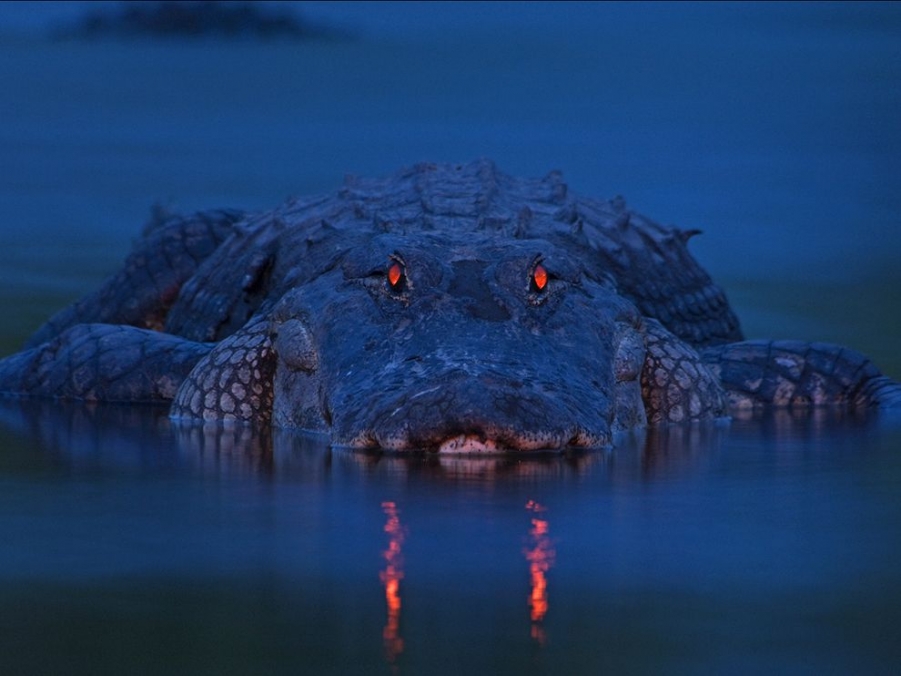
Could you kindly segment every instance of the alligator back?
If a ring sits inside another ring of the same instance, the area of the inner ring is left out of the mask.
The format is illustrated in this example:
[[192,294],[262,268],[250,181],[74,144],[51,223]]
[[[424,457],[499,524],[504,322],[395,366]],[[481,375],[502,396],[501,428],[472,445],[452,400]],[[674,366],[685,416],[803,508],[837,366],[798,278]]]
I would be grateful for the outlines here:
[[382,234],[450,233],[506,241],[514,239],[544,239],[580,258],[589,277],[611,279],[621,295],[633,301],[644,315],[656,319],[677,336],[697,347],[741,340],[740,326],[723,293],[687,250],[687,241],[696,231],[664,227],[629,209],[621,198],[604,201],[573,195],[557,171],[539,179],[516,178],[499,172],[491,161],[484,160],[464,165],[420,164],[384,179],[347,178],[344,187],[333,195],[291,200],[275,210],[251,216],[242,222],[184,285],[166,320],[165,331],[195,340],[216,341],[233,334],[265,305],[273,303],[291,288],[308,283],[340,263],[342,253]]

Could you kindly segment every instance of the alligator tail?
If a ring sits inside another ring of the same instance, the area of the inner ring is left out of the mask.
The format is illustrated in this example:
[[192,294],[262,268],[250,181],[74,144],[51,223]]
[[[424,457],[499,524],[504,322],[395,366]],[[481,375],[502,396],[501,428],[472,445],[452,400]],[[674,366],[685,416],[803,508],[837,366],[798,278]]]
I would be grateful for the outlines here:
[[165,402],[173,399],[178,388],[196,363],[211,350],[210,345],[190,341],[171,335],[134,327],[103,324],[78,324],[64,331],[58,336],[38,346],[0,360],[0,396],[40,396],[91,401],[146,402]]
[[901,384],[884,375],[865,355],[837,344],[784,341],[746,341],[707,348],[701,351],[701,357],[718,378],[727,393],[730,409],[744,409],[765,406],[792,408],[815,406],[836,406],[851,409],[901,407]]
[[901,383],[897,382],[886,376],[877,376],[866,381],[858,394],[867,405],[874,406],[880,408],[897,408],[901,409]]

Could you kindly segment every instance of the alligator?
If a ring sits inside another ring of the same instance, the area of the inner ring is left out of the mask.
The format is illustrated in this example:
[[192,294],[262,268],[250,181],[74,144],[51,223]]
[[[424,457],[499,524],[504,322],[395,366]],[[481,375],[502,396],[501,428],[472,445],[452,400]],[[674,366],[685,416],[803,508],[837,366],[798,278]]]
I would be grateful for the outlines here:
[[270,212],[218,210],[159,218],[149,224],[122,266],[101,287],[50,318],[19,352],[0,361],[0,391],[6,395],[117,402],[166,402],[173,423],[247,424],[306,430],[327,435],[334,447],[456,453],[496,453],[610,447],[620,432],[651,426],[724,418],[734,413],[772,406],[796,410],[822,406],[842,411],[901,406],[901,385],[882,374],[863,354],[837,345],[780,340],[746,341],[724,293],[690,254],[686,244],[698,231],[664,227],[628,208],[622,198],[599,200],[572,194],[558,171],[537,180],[508,176],[486,160],[461,165],[421,164],[386,178],[349,178],[335,194],[290,200]]

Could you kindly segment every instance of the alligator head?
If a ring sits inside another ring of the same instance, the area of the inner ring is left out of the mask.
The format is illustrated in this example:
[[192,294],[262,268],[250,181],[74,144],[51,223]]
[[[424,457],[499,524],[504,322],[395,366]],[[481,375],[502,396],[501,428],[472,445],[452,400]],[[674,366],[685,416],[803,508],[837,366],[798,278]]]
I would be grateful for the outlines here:
[[270,315],[270,336],[277,359],[274,376],[272,414],[275,425],[327,431],[335,444],[359,448],[410,449],[469,452],[605,446],[613,431],[644,425],[645,417],[639,378],[645,353],[642,318],[633,304],[618,294],[609,278],[589,274],[577,261],[549,243],[538,239],[499,244],[496,239],[459,238],[420,234],[413,238],[387,233],[352,251],[315,281],[286,293]]

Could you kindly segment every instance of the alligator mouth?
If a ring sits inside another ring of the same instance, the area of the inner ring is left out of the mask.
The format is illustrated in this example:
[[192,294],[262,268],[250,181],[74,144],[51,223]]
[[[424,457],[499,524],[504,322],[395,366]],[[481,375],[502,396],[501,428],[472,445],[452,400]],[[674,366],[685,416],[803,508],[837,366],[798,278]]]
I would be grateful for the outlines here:
[[466,435],[462,434],[455,437],[447,439],[438,446],[437,452],[440,454],[492,454],[509,452],[509,449],[499,444],[493,439],[483,439],[476,435]]
[[579,431],[566,438],[551,434],[514,434],[510,432],[492,435],[479,432],[454,433],[426,438],[413,438],[403,433],[383,436],[370,432],[360,434],[348,443],[338,445],[360,450],[380,450],[398,453],[415,452],[436,453],[443,456],[484,456],[529,453],[560,453],[573,449],[584,450],[610,448],[611,442],[607,435],[595,434]]
[[354,418],[335,419],[332,429],[333,443],[346,447],[397,452],[425,452],[446,455],[483,455],[559,451],[571,449],[608,448],[611,444],[609,421],[600,413],[605,407],[602,399],[593,407],[587,406],[582,399],[568,392],[551,392],[541,383],[507,380],[488,373],[474,376],[456,373],[434,376],[416,388],[407,387],[405,391],[414,393],[380,401],[377,406],[355,408],[360,414]]

